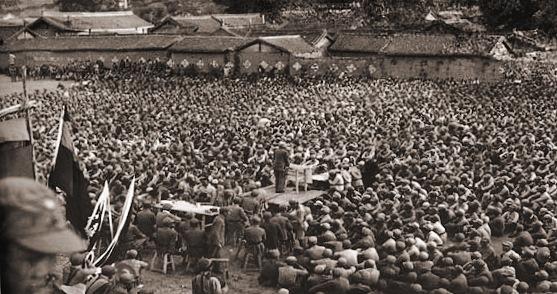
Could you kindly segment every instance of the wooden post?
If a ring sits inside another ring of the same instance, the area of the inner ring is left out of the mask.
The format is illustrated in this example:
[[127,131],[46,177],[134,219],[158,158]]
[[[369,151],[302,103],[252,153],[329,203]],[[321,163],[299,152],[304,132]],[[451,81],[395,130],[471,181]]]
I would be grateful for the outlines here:
[[295,182],[296,189],[296,193],[299,193],[299,169],[296,169]]

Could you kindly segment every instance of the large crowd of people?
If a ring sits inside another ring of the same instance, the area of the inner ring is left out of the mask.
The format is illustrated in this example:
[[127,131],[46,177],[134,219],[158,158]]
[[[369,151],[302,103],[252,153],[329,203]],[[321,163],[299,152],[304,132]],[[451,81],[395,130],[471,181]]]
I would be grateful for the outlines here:
[[[219,79],[176,76],[154,67],[148,75],[124,66],[91,75],[89,81],[60,91],[30,93],[30,98],[39,102],[32,119],[40,180],[44,182],[51,164],[59,114],[66,104],[75,128],[75,146],[88,174],[92,202],[99,194],[104,180],[109,181],[115,212],[121,208],[125,190],[133,176],[137,178],[135,220],[125,241],[128,261],[142,255],[139,244],[153,241],[159,250],[178,253],[197,261],[192,293],[221,293],[227,286],[219,268],[211,258],[222,257],[222,248],[230,246],[254,255],[262,286],[275,288],[281,293],[480,293],[557,292],[557,220],[556,214],[557,178],[555,173],[557,118],[556,88],[537,79],[489,84],[466,82],[410,80],[293,80],[282,76],[256,79]],[[292,163],[310,165],[330,176],[320,197],[305,203],[291,201],[288,206],[272,207],[265,205],[262,187],[274,184],[273,159],[279,145],[286,147]],[[206,231],[194,214],[173,214],[167,206],[157,213],[152,205],[167,199],[208,202],[223,208]],[[0,108],[23,101],[19,93],[2,98]],[[136,276],[125,276],[127,288],[137,284]],[[114,268],[105,267],[101,276],[114,276]],[[75,256],[75,266],[84,265],[83,257]]]

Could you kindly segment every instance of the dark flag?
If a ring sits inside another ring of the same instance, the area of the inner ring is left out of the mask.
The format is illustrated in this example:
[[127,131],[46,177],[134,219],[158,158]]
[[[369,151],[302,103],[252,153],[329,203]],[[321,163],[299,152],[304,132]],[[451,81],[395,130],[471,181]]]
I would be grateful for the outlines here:
[[35,179],[33,161],[33,149],[31,141],[31,136],[28,127],[27,122],[25,118],[19,118],[0,122],[0,178],[11,177],[25,177]]
[[66,195],[66,217],[74,227],[76,231],[86,236],[84,229],[85,229],[88,219],[91,215],[93,208],[87,192],[88,182],[85,178],[75,151],[72,138],[72,130],[69,116],[64,109],[60,122],[60,127],[57,145],[57,151],[55,155],[54,165],[49,176],[48,184],[50,188],[54,189],[57,187],[64,191]]

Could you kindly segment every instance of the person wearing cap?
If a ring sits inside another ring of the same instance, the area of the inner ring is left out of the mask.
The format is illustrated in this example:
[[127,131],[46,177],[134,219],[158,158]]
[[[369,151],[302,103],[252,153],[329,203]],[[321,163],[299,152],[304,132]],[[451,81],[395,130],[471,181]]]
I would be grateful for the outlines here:
[[278,250],[272,250],[274,251],[269,251],[267,255],[268,257],[263,263],[258,279],[259,285],[266,287],[276,287],[278,282],[279,268],[286,265],[278,260],[279,254]]
[[164,226],[163,221],[168,218],[169,219],[173,222],[177,222],[181,221],[181,218],[171,213],[170,210],[172,210],[173,206],[169,203],[164,203],[166,204],[163,204],[161,209],[156,215],[156,227],[160,227]]
[[[209,181],[207,177],[203,176],[204,177],[200,177],[200,183],[193,188],[195,196],[196,195],[204,195],[208,198],[210,203],[214,203],[215,200],[217,195],[217,190]],[[206,202],[204,201],[199,201],[202,202]]]
[[217,276],[213,274],[212,270],[213,266],[212,262],[208,259],[202,257],[197,264],[197,273],[192,280],[192,294],[222,294],[223,292],[224,282]]
[[293,227],[291,222],[287,215],[286,211],[286,207],[281,205],[278,212],[274,214],[270,221],[279,224],[280,228],[280,234],[279,234],[281,245],[286,245],[290,249],[293,244]]
[[156,246],[160,256],[162,256],[167,253],[173,253],[176,247],[175,247],[178,237],[178,233],[174,230],[173,225],[173,221],[169,218],[165,218],[162,223],[162,226],[158,227],[155,240]]
[[229,211],[226,217],[226,223],[227,231],[226,229],[227,240],[227,244],[232,244],[235,248],[238,240],[243,237],[244,233],[245,224],[248,222],[248,218],[243,208],[239,204],[241,203],[241,199],[237,198],[233,200],[233,205],[228,207]]
[[262,226],[265,231],[266,239],[265,246],[268,251],[278,251],[280,256],[279,250],[281,243],[281,228],[280,224],[275,221],[271,221],[272,219],[272,213],[266,210],[263,215],[264,222]]
[[186,253],[190,259],[189,263],[196,264],[199,259],[206,255],[207,251],[207,241],[206,232],[200,228],[200,223],[197,218],[193,218],[190,222],[190,228],[184,235],[184,240],[186,247]]
[[241,206],[249,218],[250,217],[258,213],[260,213],[259,212],[261,208],[261,204],[258,198],[259,196],[259,192],[256,188],[256,190],[251,191],[249,197],[245,197],[241,198]]
[[364,191],[364,185],[362,177],[362,168],[364,167],[365,163],[364,161],[360,161],[357,166],[351,166],[349,169],[352,181],[352,187],[357,191],[361,193],[365,192]]
[[292,293],[301,293],[305,279],[307,278],[308,273],[307,269],[300,266],[297,262],[296,257],[292,256],[288,256],[286,259],[286,265],[279,268],[278,282],[278,286],[284,288],[288,289]]
[[101,268],[101,274],[94,278],[90,280],[87,284],[87,289],[85,294],[106,294],[111,293],[113,287],[113,283],[112,279],[116,272],[116,268],[111,265],[106,265]]
[[332,274],[331,276],[330,272],[325,264],[319,264],[314,267],[310,272],[310,274],[306,282],[306,286],[308,289],[324,282],[332,279]]
[[138,289],[134,286],[135,284],[135,279],[132,273],[129,272],[125,270],[118,273],[115,285],[114,286],[111,291],[111,294],[122,294],[137,293]]
[[308,290],[308,293],[312,294],[316,293],[333,294],[343,294],[347,293],[350,288],[350,284],[349,280],[342,275],[342,270],[339,268],[334,268],[332,271],[332,275],[333,279],[324,282],[313,287]]
[[151,203],[147,202],[143,204],[143,208],[137,213],[136,218],[136,222],[137,226],[149,239],[153,238],[154,233],[156,232],[156,217],[154,213],[151,208]]
[[343,240],[342,242],[342,246],[343,250],[338,251],[334,253],[335,258],[336,257],[341,257],[345,259],[348,266],[356,266],[358,263],[358,256],[359,252],[357,250],[351,249],[352,246],[350,240]]
[[513,250],[513,243],[510,241],[504,241],[502,244],[502,252],[500,256],[500,261],[508,260],[512,261],[512,263],[516,265],[519,260],[520,262],[521,258],[521,257],[518,253]]
[[133,213],[130,217],[130,221],[127,232],[124,235],[120,236],[120,240],[121,245],[119,248],[120,255],[123,256],[125,252],[129,249],[133,249],[135,248],[142,249],[144,244],[148,239],[146,235],[144,235],[142,231],[134,224],[135,216]]
[[321,259],[326,248],[326,247],[318,245],[317,243],[318,239],[314,236],[310,236],[308,239],[308,248],[306,249],[306,253],[311,259],[316,260]]
[[306,221],[307,218],[311,218],[311,210],[307,207],[299,203],[296,200],[292,199],[289,202],[289,206],[291,210],[289,214],[293,217],[293,222],[292,222],[295,238],[301,245],[305,238],[305,232],[308,225]]
[[148,268],[149,264],[148,263],[141,260],[137,259],[138,253],[138,251],[134,249],[131,249],[126,252],[126,259],[123,260],[117,263],[123,265],[130,269],[131,269],[131,274],[135,275],[134,276],[134,279],[138,285],[142,280],[142,270]]
[[64,268],[63,277],[63,281],[64,285],[73,286],[77,284],[85,284],[88,278],[92,275],[97,274],[97,268],[93,267],[88,264],[85,259],[85,255],[81,253],[73,253],[70,257],[70,268]]
[[221,254],[221,250],[225,244],[225,219],[228,212],[228,208],[221,208],[218,215],[214,219],[212,223],[211,228],[208,234],[207,243],[209,248],[208,253],[210,258],[219,258]]
[[279,144],[279,148],[274,151],[273,167],[274,171],[275,179],[275,193],[285,193],[286,178],[288,169],[290,164],[289,159],[290,155],[287,149],[287,145],[283,140]]
[[245,260],[248,250],[255,254],[259,268],[263,267],[262,266],[262,256],[265,250],[264,242],[266,238],[265,230],[260,227],[261,219],[257,216],[253,216],[250,220],[250,225],[245,231],[244,238],[246,242],[246,251],[244,255]]
[[352,183],[352,175],[349,169],[350,169],[349,159],[345,158],[342,163],[340,167],[341,167],[340,171],[342,178],[343,176],[344,184],[344,190],[348,190],[349,186],[351,188],[353,188]]
[[345,181],[340,171],[336,169],[334,169],[329,172],[329,185],[332,190],[338,192],[343,192],[345,188]]
[[0,268],[1,292],[6,293],[31,294],[52,293],[53,274],[56,270],[56,254],[66,254],[83,251],[87,248],[87,243],[67,227],[66,221],[62,213],[62,208],[53,192],[46,187],[30,179],[24,178],[5,178],[0,181],[0,215],[2,215],[1,225],[3,229],[0,233]]

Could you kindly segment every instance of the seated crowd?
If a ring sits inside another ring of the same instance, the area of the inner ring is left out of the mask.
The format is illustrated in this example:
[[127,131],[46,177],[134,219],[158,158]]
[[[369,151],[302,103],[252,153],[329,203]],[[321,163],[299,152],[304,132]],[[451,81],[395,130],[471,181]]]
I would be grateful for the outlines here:
[[[534,77],[519,84],[504,81],[492,84],[445,81],[358,80],[348,79],[331,81],[291,80],[285,77],[223,79],[191,78],[170,74],[162,67],[153,67],[148,75],[132,69],[133,63],[91,75],[90,82],[53,92],[29,93],[39,104],[33,112],[33,127],[41,182],[50,168],[58,116],[64,104],[69,108],[75,130],[75,145],[88,173],[92,202],[98,195],[105,180],[110,182],[112,205],[116,216],[123,205],[125,190],[134,174],[137,179],[134,221],[121,245],[129,260],[141,257],[145,242],[155,242],[157,249],[181,254],[196,261],[193,293],[220,293],[229,287],[215,258],[225,257],[225,248],[236,248],[239,257],[251,252],[260,271],[259,283],[283,293],[498,293],[557,292],[557,221],[556,214],[557,180],[555,173],[557,118],[556,90]],[[273,154],[280,142],[285,142],[293,163],[306,164],[329,174],[329,181],[311,183],[312,187],[325,189],[320,197],[305,203],[292,201],[286,206],[275,207],[266,203],[264,187],[273,183]],[[152,206],[167,198],[208,203],[222,207],[208,229],[195,214],[176,214],[166,205],[157,213]],[[138,282],[139,274],[117,279],[129,292]],[[19,93],[3,97],[0,108],[23,101]],[[104,266],[99,277],[111,278],[116,269]],[[82,256],[76,256],[71,265],[84,265]]]

